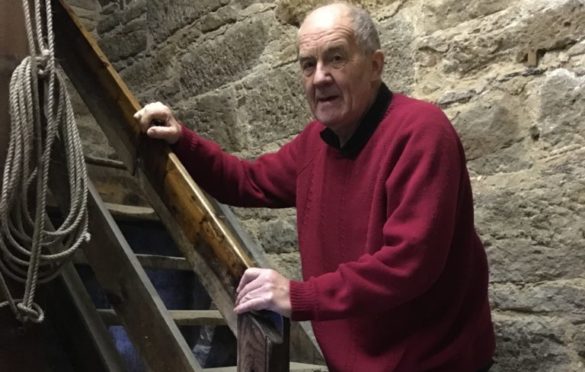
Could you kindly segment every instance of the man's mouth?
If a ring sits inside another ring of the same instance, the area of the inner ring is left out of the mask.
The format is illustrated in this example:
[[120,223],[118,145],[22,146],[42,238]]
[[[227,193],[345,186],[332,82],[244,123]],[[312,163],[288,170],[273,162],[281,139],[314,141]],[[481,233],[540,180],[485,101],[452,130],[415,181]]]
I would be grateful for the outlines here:
[[317,102],[330,102],[340,97],[337,95],[331,95],[329,96],[325,96],[319,97],[317,98]]

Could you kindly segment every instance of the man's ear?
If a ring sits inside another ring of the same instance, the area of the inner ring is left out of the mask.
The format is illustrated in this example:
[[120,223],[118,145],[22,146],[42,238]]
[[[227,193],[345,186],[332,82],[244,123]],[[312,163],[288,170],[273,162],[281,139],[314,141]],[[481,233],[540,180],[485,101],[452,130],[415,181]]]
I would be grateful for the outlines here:
[[376,51],[372,53],[371,57],[372,69],[372,81],[378,80],[381,79],[382,73],[383,73],[384,61],[384,55],[382,51],[380,50],[376,50]]

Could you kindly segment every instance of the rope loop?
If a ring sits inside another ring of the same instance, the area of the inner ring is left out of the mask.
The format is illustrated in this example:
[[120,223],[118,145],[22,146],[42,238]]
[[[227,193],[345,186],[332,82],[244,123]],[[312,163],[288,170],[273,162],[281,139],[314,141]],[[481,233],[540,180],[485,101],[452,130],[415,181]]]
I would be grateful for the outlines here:
[[[34,0],[34,11],[29,8],[29,0],[23,0],[26,30],[30,53],[13,72],[9,88],[11,126],[9,143],[0,192],[0,296],[0,308],[8,305],[18,320],[39,323],[44,320],[44,312],[34,301],[37,285],[53,279],[57,276],[64,263],[82,243],[89,241],[87,203],[87,176],[82,147],[69,96],[65,88],[65,82],[58,72],[55,62],[52,23],[51,0],[44,0],[45,11],[41,12],[42,0]],[[53,145],[58,137],[62,140],[66,164],[60,165],[66,168],[69,182],[69,209],[60,225],[55,228],[50,227],[47,208],[48,183]],[[22,299],[17,301],[10,292],[5,276],[19,282],[25,283]]]
[[49,66],[49,61],[51,56],[51,52],[50,50],[45,48],[41,50],[41,55],[35,57],[35,61],[37,68],[37,73],[39,78],[46,78],[50,75]]
[[18,310],[17,319],[23,323],[29,321],[36,323],[42,323],[45,316],[44,312],[41,307],[37,304],[33,302],[30,306],[26,306],[21,302],[16,305]]

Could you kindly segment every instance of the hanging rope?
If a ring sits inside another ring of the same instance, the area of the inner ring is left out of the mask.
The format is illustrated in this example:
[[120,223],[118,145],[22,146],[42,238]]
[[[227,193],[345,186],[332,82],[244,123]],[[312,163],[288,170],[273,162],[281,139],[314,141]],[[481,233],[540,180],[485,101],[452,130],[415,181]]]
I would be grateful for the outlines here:
[[[44,0],[46,18],[43,23],[42,0],[34,0],[34,16],[31,12],[28,0],[23,0],[23,5],[30,56],[26,57],[13,73],[10,83],[10,114],[12,125],[0,196],[0,296],[0,308],[9,306],[19,321],[43,322],[44,312],[34,301],[37,285],[48,281],[57,276],[66,259],[85,241],[89,241],[87,210],[87,178],[81,142],[78,133],[70,100],[62,77],[56,69],[54,51],[54,36],[52,31],[51,0]],[[64,146],[69,185],[69,210],[59,228],[51,229],[46,226],[48,219],[46,204],[51,153],[58,136]],[[13,298],[4,276],[25,284],[22,298]]]

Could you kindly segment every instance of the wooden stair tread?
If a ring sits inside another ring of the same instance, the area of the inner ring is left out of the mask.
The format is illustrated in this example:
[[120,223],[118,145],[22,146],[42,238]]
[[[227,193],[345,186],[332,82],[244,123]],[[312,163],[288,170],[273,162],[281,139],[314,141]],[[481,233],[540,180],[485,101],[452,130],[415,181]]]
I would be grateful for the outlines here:
[[116,220],[121,219],[129,220],[152,221],[159,221],[159,219],[153,208],[149,207],[128,205],[112,203],[105,202],[104,204],[110,213]]
[[[290,364],[290,372],[327,372],[328,370],[326,366],[320,365],[302,363],[292,362]],[[206,368],[202,370],[205,372],[237,372],[237,366],[228,366],[230,367],[226,367]]]
[[[170,310],[168,311],[172,318],[178,326],[201,326],[205,325],[212,326],[217,326],[226,325],[226,323],[220,312],[216,310]],[[97,309],[98,313],[106,325],[120,325],[121,321],[113,309]]]
[[[136,257],[143,268],[150,269],[175,270],[186,271],[192,271],[193,269],[189,263],[184,257],[159,255],[143,254],[135,254]],[[74,263],[79,264],[88,264],[87,259],[81,250],[78,250],[74,256]]]

